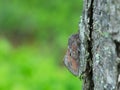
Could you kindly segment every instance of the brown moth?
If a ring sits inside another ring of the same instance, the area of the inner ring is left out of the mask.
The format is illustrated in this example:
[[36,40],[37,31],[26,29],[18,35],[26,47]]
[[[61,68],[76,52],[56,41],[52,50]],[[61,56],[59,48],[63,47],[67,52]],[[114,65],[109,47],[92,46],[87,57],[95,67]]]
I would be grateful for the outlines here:
[[80,45],[79,34],[75,34],[71,36],[68,41],[68,48],[66,54],[64,58],[64,63],[67,68],[73,75],[78,76],[79,76],[79,65],[80,67],[79,56],[80,50],[79,49]]

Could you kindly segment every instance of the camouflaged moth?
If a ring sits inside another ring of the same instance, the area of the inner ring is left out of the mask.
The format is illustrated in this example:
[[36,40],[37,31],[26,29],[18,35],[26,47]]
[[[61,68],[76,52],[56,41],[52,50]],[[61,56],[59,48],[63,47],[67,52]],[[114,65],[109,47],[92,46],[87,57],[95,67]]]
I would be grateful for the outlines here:
[[73,75],[78,76],[79,76],[79,68],[80,64],[79,57],[80,49],[79,51],[80,42],[79,38],[79,34],[75,34],[71,36],[68,40],[68,48],[66,54],[64,58],[64,63],[67,68]]

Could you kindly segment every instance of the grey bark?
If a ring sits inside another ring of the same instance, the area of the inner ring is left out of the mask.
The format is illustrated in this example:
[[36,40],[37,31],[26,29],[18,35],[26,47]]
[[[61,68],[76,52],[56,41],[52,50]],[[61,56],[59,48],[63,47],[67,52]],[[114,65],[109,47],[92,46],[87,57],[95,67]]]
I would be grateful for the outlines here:
[[[82,74],[83,74],[83,90],[120,90],[120,0],[84,0],[83,14],[79,25],[80,31],[79,29],[80,47],[80,54],[79,56],[80,60],[80,64],[79,73]],[[83,73],[84,71],[84,75]]]

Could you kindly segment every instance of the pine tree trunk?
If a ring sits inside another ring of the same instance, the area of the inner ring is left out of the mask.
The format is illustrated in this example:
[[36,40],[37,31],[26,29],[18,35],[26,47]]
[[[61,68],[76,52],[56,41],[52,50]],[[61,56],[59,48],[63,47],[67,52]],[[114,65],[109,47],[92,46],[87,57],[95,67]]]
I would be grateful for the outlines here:
[[83,90],[120,90],[120,0],[84,0],[83,14],[79,25],[80,31],[79,29],[80,48],[80,56],[79,54],[80,62],[79,73],[83,75]]

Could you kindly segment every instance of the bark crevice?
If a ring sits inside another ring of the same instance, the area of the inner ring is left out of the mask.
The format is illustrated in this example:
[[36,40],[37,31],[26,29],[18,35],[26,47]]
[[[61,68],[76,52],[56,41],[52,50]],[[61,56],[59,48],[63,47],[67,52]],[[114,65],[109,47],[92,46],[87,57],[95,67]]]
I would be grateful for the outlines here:
[[117,78],[117,90],[120,90],[120,63],[118,63],[117,68],[117,73],[118,71]]
[[118,57],[120,58],[120,42],[119,42],[115,40],[114,41],[114,42],[116,46],[116,52]]
[[93,24],[93,1],[95,0],[91,0],[91,2],[90,6],[88,10],[88,15],[89,23],[88,21],[89,29],[88,27],[89,31],[89,38],[87,42],[88,42],[88,50],[87,50],[89,53],[87,65],[87,69],[89,69],[86,71],[90,71],[88,73],[88,75],[89,73],[88,78],[90,82],[90,86],[89,90],[94,90],[94,83],[92,79],[93,76],[92,65],[93,60],[92,62],[93,57],[92,50],[92,38]]
[[117,59],[117,90],[120,90],[120,42],[119,42],[116,40],[114,40],[114,42],[116,47],[115,50],[116,48],[116,53],[118,58]]

